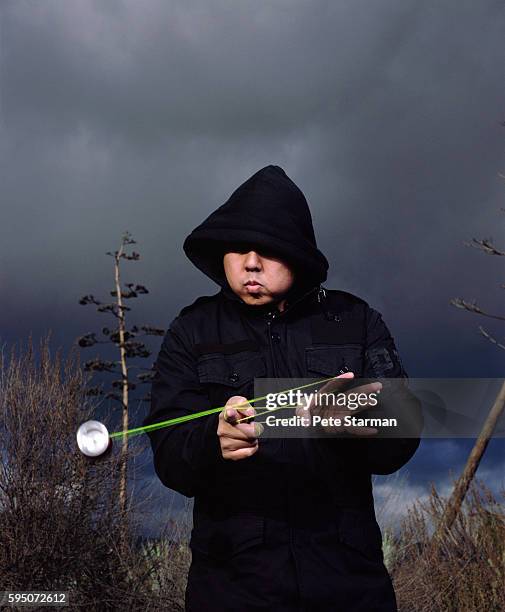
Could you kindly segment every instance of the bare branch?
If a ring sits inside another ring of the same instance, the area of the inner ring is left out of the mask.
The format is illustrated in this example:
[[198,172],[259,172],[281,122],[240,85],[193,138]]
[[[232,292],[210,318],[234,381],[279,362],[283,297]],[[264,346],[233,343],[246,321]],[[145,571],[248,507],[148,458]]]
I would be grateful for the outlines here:
[[84,371],[99,371],[116,372],[116,363],[111,361],[104,360],[96,359],[85,362],[84,367]]
[[482,315],[487,317],[505,321],[505,317],[497,315],[493,315],[485,312],[475,302],[468,302],[460,298],[454,298],[450,300],[450,304],[458,308],[467,310],[467,311]]
[[96,300],[93,295],[89,294],[84,296],[79,300],[79,304],[83,305],[92,304],[100,305],[101,303],[102,302]]
[[471,312],[482,314],[482,310],[477,306],[475,302],[471,303],[464,300],[460,298],[454,298],[450,300],[450,304],[458,308],[467,310]]
[[148,292],[147,288],[143,285],[136,284],[132,283],[125,283],[125,286],[132,291],[136,291],[138,293],[148,293]]
[[[110,340],[115,343],[119,346],[121,346],[121,336],[119,331],[116,331],[110,334]],[[137,334],[133,334],[125,330],[123,333],[123,341],[127,341],[131,338],[135,338]]]
[[[149,293],[145,286],[131,283],[127,283],[124,285],[128,288],[128,292],[121,292],[121,297],[125,298],[129,298],[138,297],[138,294],[145,294]],[[111,296],[116,297],[117,295],[117,289],[110,292]]]
[[492,243],[492,238],[478,240],[473,237],[472,242],[464,242],[465,246],[470,246],[478,249],[488,254],[498,255],[501,256],[505,256],[505,252],[497,249]]
[[147,334],[145,335],[150,335],[163,336],[165,333],[165,329],[159,328],[154,327],[145,325],[146,326],[141,326],[141,329]]
[[118,379],[120,380],[116,380],[112,381],[111,386],[114,388],[120,388],[122,389],[125,385],[126,384],[129,390],[135,390],[136,388],[136,383],[126,382],[122,379]]
[[93,333],[89,333],[82,336],[77,339],[77,342],[80,347],[90,347],[94,345],[99,342],[96,338],[96,336],[94,332]]
[[110,328],[105,327],[103,328],[102,329],[102,334],[106,336],[110,336],[110,334],[115,333],[118,331],[117,328],[113,330],[108,329]]
[[479,325],[479,330],[484,337],[485,337],[491,342],[501,348],[505,350],[505,345],[504,345],[500,343],[493,337],[480,326]]
[[124,253],[123,253],[118,256],[127,260],[139,260],[140,258],[140,254],[134,251],[133,251],[131,255],[127,255]]
[[[134,291],[125,292],[121,291],[121,297],[125,299],[128,299],[138,297],[136,292]],[[110,291],[110,295],[114,297],[117,297],[117,291],[113,290],[114,291]]]
[[151,352],[147,349],[143,343],[139,342],[128,341],[124,343],[124,347],[126,351],[126,357],[130,358],[135,357],[140,357],[144,358],[150,356]]
[[149,372],[147,373],[137,374],[137,379],[142,383],[148,383],[152,381],[155,378],[156,372]]
[[136,243],[135,239],[134,241],[131,234],[127,231],[126,230],[122,237],[122,243],[123,245],[130,244],[136,244]]
[[110,304],[105,304],[96,309],[99,312],[109,312],[115,316],[118,317],[118,310],[128,311],[132,309],[131,308],[123,305],[118,305],[114,303],[108,303]]
[[97,309],[98,312],[109,312],[115,316],[118,317],[118,313],[116,311],[115,305],[113,304],[107,304],[103,306],[102,306]]

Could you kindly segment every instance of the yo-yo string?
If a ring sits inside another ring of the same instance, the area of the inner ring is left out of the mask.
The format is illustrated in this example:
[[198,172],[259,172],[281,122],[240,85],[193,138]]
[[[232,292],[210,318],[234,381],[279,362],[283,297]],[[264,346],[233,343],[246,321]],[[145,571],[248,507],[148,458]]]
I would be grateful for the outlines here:
[[[126,435],[132,436],[141,434],[186,422],[195,419],[222,411],[226,408],[239,408],[266,399],[270,394],[250,399],[240,404],[228,405],[218,407],[182,416],[140,427],[134,428],[124,431],[114,432],[110,434],[110,438],[117,438]],[[276,392],[276,394],[285,393],[328,382],[337,378],[336,376],[325,379]],[[264,412],[271,412],[288,406],[282,406]],[[246,417],[240,420],[246,420],[252,417]]]

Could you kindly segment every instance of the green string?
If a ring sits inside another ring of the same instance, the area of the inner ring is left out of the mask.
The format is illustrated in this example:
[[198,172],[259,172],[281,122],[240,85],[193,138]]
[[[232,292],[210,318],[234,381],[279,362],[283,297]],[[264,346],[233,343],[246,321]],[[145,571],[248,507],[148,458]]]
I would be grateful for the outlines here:
[[[115,432],[110,434],[110,438],[114,439],[119,437],[128,435],[132,436],[141,434],[186,422],[198,418],[223,411],[226,406],[222,406],[217,408],[212,408],[207,410],[178,417],[149,425],[128,430]],[[334,376],[329,378],[295,387],[277,392],[278,394],[305,388],[333,380],[338,377]],[[247,400],[247,403],[251,404],[267,398],[267,395]],[[246,406],[246,403],[233,405],[236,409],[241,406]],[[288,406],[283,406],[267,411],[271,412]],[[252,417],[246,417],[240,421],[245,420]]]

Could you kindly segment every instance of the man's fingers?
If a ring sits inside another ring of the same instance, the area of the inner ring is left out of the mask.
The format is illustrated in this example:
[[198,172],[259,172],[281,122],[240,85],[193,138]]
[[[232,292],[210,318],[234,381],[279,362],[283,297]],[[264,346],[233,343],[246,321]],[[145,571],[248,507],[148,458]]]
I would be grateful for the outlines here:
[[245,440],[234,438],[223,437],[225,438],[221,438],[221,444],[222,450],[226,452],[233,451],[245,448],[251,448],[258,445],[258,441],[257,438],[252,438]]
[[264,426],[260,423],[253,423],[255,435],[256,437],[257,438],[261,436],[264,430]]
[[227,401],[223,410],[220,414],[217,433],[220,439],[221,452],[224,459],[231,460],[239,460],[252,456],[258,449],[258,442],[257,438],[262,434],[263,427],[260,423],[250,422],[256,413],[254,409],[249,403],[247,399],[241,396],[234,396]]
[[354,372],[346,372],[335,377],[327,382],[320,390],[320,392],[328,393],[338,389],[344,388],[354,377]]
[[244,423],[249,423],[253,421],[255,414],[256,416],[256,410],[255,412],[254,408],[250,407],[251,408],[243,409],[239,409],[237,421],[235,421],[239,424]]
[[232,427],[234,431],[230,432],[231,437],[238,437],[242,440],[245,436],[246,439],[252,439],[257,437],[256,432],[257,430],[254,423],[240,423]]
[[311,419],[312,415],[310,408],[308,409],[301,405],[297,405],[295,409],[295,415],[301,419],[300,423],[302,427],[309,427],[311,423]]
[[248,416],[255,416],[255,411],[246,398],[242,396],[232,396],[227,402],[223,411],[223,416],[225,421],[231,424],[234,424],[241,419]]
[[223,424],[218,427],[218,436],[226,438],[233,438],[239,440],[249,441],[257,437],[257,423],[242,423],[236,424],[223,422]]
[[254,409],[242,409],[242,410],[234,408],[225,408],[223,411],[223,417],[226,422],[232,425],[242,422],[248,422],[255,414]]
[[[340,390],[337,394],[335,386],[331,386],[331,390],[326,389],[326,384],[312,400],[309,409],[313,414],[322,414],[322,411],[329,410],[328,414],[338,415],[337,413],[355,414],[361,411],[371,408],[377,405],[376,398],[370,398],[371,394],[379,394],[382,388],[382,383],[377,381],[356,387],[351,390],[346,391]],[[345,406],[341,404],[336,395],[345,394],[347,398]],[[333,394],[334,400],[326,395],[324,399],[326,403],[322,403],[323,397],[321,397],[321,393]],[[348,394],[352,394],[351,399]]]
[[248,441],[258,437],[262,432],[264,428],[258,423],[249,422],[256,413],[253,407],[249,404],[245,398],[238,396],[230,398],[221,414],[222,421],[218,429],[218,435],[222,437]]
[[[323,385],[323,386],[316,394],[316,396],[322,393],[334,393],[337,391],[342,392],[354,377],[354,372],[346,372],[335,377]],[[308,410],[310,411],[314,408],[319,408],[316,404],[315,398],[313,398],[310,403]]]
[[248,407],[242,407],[244,408],[236,407],[226,407],[224,411],[225,415],[225,420],[230,423],[230,419],[243,420],[247,420],[247,417],[251,417],[256,414],[255,410],[250,406]]
[[[320,389],[319,393],[328,393],[344,389],[354,377],[354,373],[348,372],[333,379],[328,382]],[[353,388],[350,390],[344,392],[361,393],[368,393],[380,390],[383,384],[377,381]]]
[[259,447],[258,442],[256,444],[248,447],[235,450],[223,450],[223,457],[224,459],[237,461],[238,460],[244,459],[253,455],[256,453]]

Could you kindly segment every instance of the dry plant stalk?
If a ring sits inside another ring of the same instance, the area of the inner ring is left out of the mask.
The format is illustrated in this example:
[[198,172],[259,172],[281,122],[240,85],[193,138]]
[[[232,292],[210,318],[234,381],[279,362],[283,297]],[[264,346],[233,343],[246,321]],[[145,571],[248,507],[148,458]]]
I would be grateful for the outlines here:
[[[478,438],[467,461],[465,468],[457,483],[440,521],[434,537],[433,545],[437,547],[439,539],[449,531],[460,509],[467,491],[480,463],[498,421],[504,409],[505,403],[505,381],[488,415]],[[471,302],[460,298],[453,298],[449,303],[458,308],[483,316],[489,317],[498,320],[505,321],[505,315],[495,315],[485,312],[475,301]],[[480,240],[473,238],[472,242],[464,244],[477,248],[487,254],[495,256],[505,256],[505,252],[495,247],[491,238]],[[479,330],[484,337],[501,349],[505,349],[505,345],[499,342],[480,325]],[[505,289],[505,284],[500,286]],[[502,207],[501,211],[505,212]]]
[[479,481],[472,481],[466,500],[447,537],[436,547],[432,546],[430,532],[440,521],[446,506],[446,501],[440,497],[434,487],[427,501],[414,503],[401,525],[399,534],[396,538],[394,561],[391,570],[400,612],[473,612],[477,610],[497,612],[505,609],[505,508],[505,489],[496,496]]
[[[134,505],[128,505],[125,511],[119,501],[121,472],[119,458],[115,452],[100,461],[91,462],[78,451],[75,436],[78,425],[93,416],[94,408],[86,392],[87,376],[80,367],[75,348],[63,362],[60,349],[51,357],[48,336],[41,340],[37,356],[30,338],[27,350],[13,348],[8,355],[0,354],[0,590],[62,590],[70,592],[70,608],[77,610],[139,610],[180,609],[181,587],[166,580],[172,587],[165,592],[156,593],[152,583],[160,564],[142,554],[137,545]],[[125,524],[128,528],[128,538],[119,546]]]
[[123,257],[125,244],[123,240],[119,251],[114,253],[114,272],[118,311],[119,349],[120,347],[120,361],[122,376],[122,428],[123,432],[121,448],[120,467],[120,482],[119,499],[122,509],[125,510],[127,502],[127,469],[128,437],[127,432],[129,424],[129,419],[128,408],[129,404],[128,389],[128,370],[126,362],[125,336],[126,328],[124,308],[122,298],[120,274],[120,258]]
[[[128,433],[131,401],[130,392],[135,390],[138,385],[148,384],[154,374],[153,364],[149,369],[128,365],[128,360],[135,358],[146,358],[152,355],[143,342],[138,341],[138,338],[151,335],[162,336],[166,330],[143,324],[139,329],[136,325],[127,330],[125,311],[132,310],[124,302],[149,292],[144,285],[127,283],[122,288],[120,265],[122,260],[138,261],[140,257],[138,252],[127,253],[127,247],[137,244],[129,232],[124,232],[119,249],[106,254],[114,258],[114,289],[109,293],[116,299],[112,302],[103,303],[90,294],[83,296],[78,303],[82,305],[95,305],[99,313],[107,313],[115,318],[117,327],[111,329],[104,327],[101,332],[108,339],[99,341],[94,331],[78,338],[79,347],[86,348],[99,344],[113,344],[119,348],[119,361],[107,361],[99,358],[86,362],[84,366],[86,371],[115,373],[120,375],[120,379],[112,381],[112,388],[122,390],[120,395],[113,390],[105,394],[98,386],[89,390],[95,396],[103,395],[118,402],[122,408],[121,421],[123,434],[121,440],[119,494],[119,500],[123,513],[126,513],[128,501]],[[136,376],[136,382],[132,381],[128,371],[133,367],[146,371]],[[151,399],[148,395],[140,401]]]
[[441,537],[446,537],[447,533],[451,528],[472,480],[478,468],[481,459],[486,449],[498,421],[503,411],[505,403],[505,382],[504,382],[497,397],[493,406],[473,447],[463,471],[456,484],[434,535],[435,545]]

